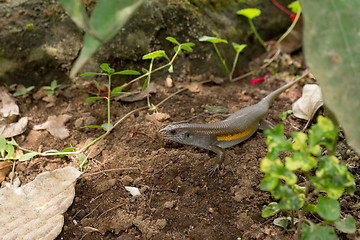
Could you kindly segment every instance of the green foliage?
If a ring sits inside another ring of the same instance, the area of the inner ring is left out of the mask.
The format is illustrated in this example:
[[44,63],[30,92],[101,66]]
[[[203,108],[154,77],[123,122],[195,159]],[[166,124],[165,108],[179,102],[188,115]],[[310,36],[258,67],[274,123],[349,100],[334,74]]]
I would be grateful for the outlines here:
[[254,18],[258,16],[260,16],[261,12],[261,10],[254,8],[245,8],[247,9],[243,9],[236,12],[238,13],[236,14],[244,16],[247,18],[252,20]]
[[48,96],[52,96],[60,91],[56,90],[60,85],[57,84],[57,80],[54,80],[52,81],[50,86],[44,86],[43,89],[48,90],[47,93]]
[[28,97],[30,93],[35,87],[33,86],[31,86],[27,88],[23,86],[21,90],[14,93],[13,96],[22,96],[24,98]]
[[10,160],[16,158],[16,155],[14,145],[15,145],[14,142],[8,141],[5,137],[1,136],[0,139],[0,150],[1,160]]
[[285,121],[288,115],[293,113],[293,111],[292,110],[288,110],[283,112],[279,115],[280,120]]
[[312,70],[312,72],[320,84],[323,94],[324,102],[328,109],[333,113],[344,130],[348,143],[358,152],[360,152],[360,113],[357,108],[360,104],[360,100],[357,88],[360,84],[360,80],[359,76],[360,70],[360,52],[355,49],[360,49],[359,32],[359,17],[360,1],[314,0],[300,0],[303,9],[304,29],[304,53],[307,64]]
[[34,25],[33,23],[30,23],[26,25],[26,27],[27,31],[32,32],[36,31],[35,30]]
[[268,50],[263,39],[261,38],[254,25],[252,19],[260,15],[261,13],[262,12],[258,9],[254,8],[245,8],[247,9],[242,9],[238,11],[237,10],[237,15],[241,15],[246,17],[247,19],[248,17],[249,24],[254,34],[257,39],[265,49],[266,50]]
[[203,42],[207,42],[212,43],[215,50],[219,59],[225,70],[230,81],[232,80],[233,74],[235,70],[239,55],[242,50],[247,46],[246,44],[242,44],[232,43],[232,45],[236,53],[236,55],[233,62],[232,69],[230,72],[229,69],[224,59],[221,55],[219,49],[218,49],[216,44],[219,43],[228,43],[228,41],[224,39],[213,37],[208,36],[204,35],[199,38],[199,41]]
[[76,24],[85,31],[86,31],[82,50],[71,71],[70,76],[74,77],[78,71],[99,47],[116,35],[118,31],[122,28],[138,7],[142,4],[143,0],[126,0],[122,1],[114,0],[99,0],[96,5],[89,19],[83,6],[80,0],[58,0]]
[[[337,200],[346,190],[349,194],[354,194],[355,184],[354,178],[344,163],[340,163],[338,159],[333,155],[325,156],[321,156],[321,148],[326,148],[329,152],[333,151],[337,139],[338,129],[328,118],[320,116],[317,121],[317,124],[311,127],[309,131],[309,135],[301,132],[295,132],[291,133],[292,139],[285,139],[283,132],[284,128],[283,125],[278,125],[273,129],[265,131],[267,139],[268,151],[267,155],[261,162],[261,171],[265,173],[265,176],[261,183],[261,189],[270,192],[274,198],[279,200],[279,203],[273,202],[263,208],[262,217],[269,217],[274,215],[281,211],[294,211],[300,214],[298,218],[303,228],[303,236],[322,234],[331,237],[334,232],[332,228],[313,224],[308,222],[311,225],[304,223],[304,211],[311,211],[316,213],[328,223],[339,223],[334,225],[340,230],[353,231],[355,224],[352,224],[351,216],[344,220],[340,220],[340,206]],[[304,175],[305,181],[305,187],[297,186],[298,178],[295,173]],[[291,154],[282,161],[279,157],[280,152],[290,152]],[[316,206],[311,203],[317,195],[318,201]],[[283,225],[285,220],[281,218],[278,223]],[[291,217],[291,223],[295,224],[294,217]],[[322,192],[326,193],[327,197],[322,196]]]

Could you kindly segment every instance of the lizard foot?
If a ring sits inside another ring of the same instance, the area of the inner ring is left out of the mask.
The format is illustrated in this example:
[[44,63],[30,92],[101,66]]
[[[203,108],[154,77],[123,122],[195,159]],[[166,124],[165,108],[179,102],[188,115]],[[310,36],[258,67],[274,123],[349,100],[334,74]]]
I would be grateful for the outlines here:
[[221,171],[220,165],[218,164],[215,165],[215,166],[208,171],[208,176],[213,176],[216,171]]

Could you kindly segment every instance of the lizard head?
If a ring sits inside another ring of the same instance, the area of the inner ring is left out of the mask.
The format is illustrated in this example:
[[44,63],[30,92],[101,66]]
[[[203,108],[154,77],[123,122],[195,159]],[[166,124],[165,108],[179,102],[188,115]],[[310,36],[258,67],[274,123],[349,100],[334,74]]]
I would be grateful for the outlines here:
[[169,125],[164,128],[160,130],[160,132],[164,138],[170,140],[180,143],[186,144],[190,144],[191,146],[191,139],[193,136],[194,135],[190,133],[188,129],[182,128],[182,124],[179,124],[175,125]]

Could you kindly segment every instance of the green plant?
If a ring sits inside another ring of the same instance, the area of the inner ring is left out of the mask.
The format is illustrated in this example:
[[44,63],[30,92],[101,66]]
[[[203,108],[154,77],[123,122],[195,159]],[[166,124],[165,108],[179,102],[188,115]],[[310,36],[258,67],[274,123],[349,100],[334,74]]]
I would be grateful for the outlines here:
[[13,95],[14,96],[23,96],[21,97],[26,98],[29,94],[35,87],[33,86],[27,87],[27,88],[23,86],[20,91],[15,92]]
[[283,112],[279,115],[280,120],[285,121],[288,115],[293,113],[293,111],[292,110],[288,110]]
[[[352,216],[348,215],[345,219],[340,219],[340,206],[337,200],[343,193],[345,189],[349,194],[353,194],[355,190],[355,183],[354,178],[344,163],[340,163],[338,159],[333,155],[322,155],[322,149],[326,149],[330,153],[334,152],[338,132],[338,128],[327,118],[319,116],[317,120],[317,124],[311,127],[309,131],[309,135],[301,132],[295,132],[291,133],[292,139],[285,139],[283,131],[285,126],[281,125],[277,125],[274,129],[264,131],[267,138],[268,151],[267,155],[261,162],[261,171],[265,173],[265,176],[261,183],[261,189],[270,192],[274,198],[279,200],[279,203],[273,202],[263,207],[262,217],[269,217],[274,215],[281,211],[289,212],[289,218],[281,218],[277,220],[278,225],[283,225],[285,227],[290,224],[290,229],[294,229],[297,221],[297,234],[301,234],[301,239],[318,239],[306,237],[323,235],[321,239],[337,239],[335,232],[332,226],[339,230],[347,233],[351,233],[355,232],[355,222]],[[324,221],[318,224],[312,222],[305,217],[307,212],[317,213]],[[292,156],[286,156],[283,162],[279,157],[279,152],[290,152]],[[298,178],[296,174],[300,174],[305,181],[298,185]]]
[[263,47],[267,50],[267,48],[264,41],[260,36],[257,31],[253,23],[253,21],[252,19],[260,15],[261,14],[261,10],[254,8],[245,8],[247,9],[242,9],[238,11],[237,12],[238,15],[240,15],[244,16],[248,19],[250,27],[251,27],[252,31],[257,39]]
[[303,9],[304,27],[303,36],[304,48],[304,54],[307,65],[311,68],[313,73],[322,89],[324,103],[329,111],[335,116],[337,120],[344,130],[348,144],[351,145],[359,154],[360,150],[360,112],[358,109],[360,102],[359,94],[357,89],[360,84],[360,80],[359,76],[360,72],[360,52],[356,49],[360,49],[359,32],[358,28],[359,17],[360,1],[349,1],[319,0],[315,1],[309,0],[299,0]]
[[250,26],[256,38],[264,48],[267,52],[268,51],[277,47],[281,42],[281,41],[285,39],[288,34],[292,31],[299,19],[302,11],[301,12],[301,7],[298,1],[296,1],[292,3],[287,6],[296,14],[295,18],[293,22],[286,32],[280,37],[274,45],[274,46],[270,48],[271,47],[268,48],[265,42],[261,37],[255,27],[253,21],[253,19],[261,14],[261,10],[254,8],[249,8],[238,10],[236,14],[244,16],[248,19],[249,23]]
[[26,27],[27,31],[32,32],[34,32],[35,31],[34,24],[30,23],[31,24],[27,24]]
[[47,93],[48,96],[52,96],[60,91],[57,90],[57,87],[58,89],[60,85],[57,82],[57,80],[54,80],[52,81],[50,86],[44,86],[43,89],[48,90]]
[[[96,73],[92,72],[86,73],[81,74],[81,76],[107,76],[108,80],[108,82],[107,87],[108,91],[107,95],[103,96],[91,97],[86,99],[86,102],[91,102],[103,99],[107,99],[107,123],[103,124],[100,126],[96,125],[92,126],[86,126],[89,128],[101,128],[105,130],[107,132],[109,132],[113,125],[111,123],[111,117],[110,119],[111,112],[110,101],[112,97],[115,97],[126,93],[122,91],[127,85],[128,84],[123,84],[122,86],[112,89],[112,84],[111,83],[113,74],[114,75],[139,75],[141,74],[137,71],[133,70],[126,70],[115,72],[116,71],[107,64],[105,63],[100,66],[103,71],[105,71],[105,73]],[[95,80],[97,88],[99,89],[99,85]]]
[[59,0],[62,6],[77,25],[86,32],[84,38],[83,47],[71,71],[70,76],[73,79],[79,70],[96,51],[99,47],[112,38],[113,38],[124,25],[143,2],[143,0],[128,0],[124,1],[112,0],[99,0],[93,10],[89,19],[81,0]]
[[215,50],[225,70],[230,81],[232,81],[233,74],[237,63],[240,52],[247,46],[246,44],[242,44],[232,43],[232,45],[236,53],[233,63],[231,71],[229,71],[229,69],[225,62],[224,58],[221,55],[219,50],[216,45],[218,43],[228,43],[228,41],[220,38],[205,36],[206,35],[199,37],[199,41],[212,43]]

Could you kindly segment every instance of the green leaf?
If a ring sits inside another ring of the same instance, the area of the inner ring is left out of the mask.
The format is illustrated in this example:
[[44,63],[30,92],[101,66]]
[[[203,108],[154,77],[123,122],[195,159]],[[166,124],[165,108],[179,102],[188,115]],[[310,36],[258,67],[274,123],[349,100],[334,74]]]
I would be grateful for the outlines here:
[[50,149],[52,150],[48,150],[42,153],[59,153],[59,151],[55,149]]
[[232,45],[234,49],[236,52],[237,53],[239,53],[248,45],[244,44],[238,44],[234,42],[233,41]]
[[181,49],[185,50],[186,51],[191,52],[194,50],[190,47],[193,47],[195,44],[191,42],[187,43],[185,43],[181,44]]
[[292,145],[293,150],[296,151],[304,153],[308,152],[307,151],[307,143],[308,137],[305,133],[299,132],[292,132],[291,134],[292,138],[293,136],[294,142]]
[[61,158],[62,158],[68,155],[66,153],[73,152],[76,148],[74,147],[69,147],[64,149],[60,152],[63,153],[64,153],[66,154],[62,154],[58,156]]
[[108,131],[109,128],[110,130],[113,126],[114,125],[110,123],[110,125],[108,128],[108,123],[105,123],[100,126],[106,131]]
[[166,54],[164,50],[158,50],[147,54],[142,57],[143,60],[149,59],[153,59],[159,57],[163,57],[167,59],[169,62],[170,60]]
[[111,74],[115,72],[116,71],[112,68],[110,68],[108,64],[104,63],[100,65],[101,69],[108,73],[109,74]]
[[133,70],[122,70],[124,71],[115,72],[111,75],[120,75],[118,74],[123,75],[139,75],[141,74],[137,71]]
[[335,220],[339,219],[340,215],[340,206],[337,200],[329,198],[325,198],[320,195],[319,198],[317,205],[317,212],[323,219],[331,221],[335,221]]
[[180,44],[175,38],[168,36],[170,37],[166,37],[166,41],[167,40],[175,44],[180,45]]
[[173,73],[174,72],[173,65],[171,64],[168,70],[169,73]]
[[290,157],[285,157],[285,160],[286,166],[289,170],[294,171],[300,169],[306,172],[312,169],[317,166],[317,162],[315,158],[310,155],[303,154],[298,152],[296,152]]
[[23,155],[19,158],[19,161],[26,161],[40,154],[41,153],[35,152],[30,152],[28,153],[27,153]]
[[90,72],[86,72],[88,73],[84,73],[79,76],[83,76],[81,77],[86,76],[90,76],[99,75],[97,76],[101,75],[103,76],[108,74],[103,73],[98,73]]
[[99,100],[104,99],[104,97],[90,97],[86,99],[86,102],[89,103],[94,101],[98,101]]
[[305,210],[311,212],[315,212],[316,213],[317,212],[317,208],[316,205],[310,204],[308,204],[305,208]]
[[299,2],[300,1],[295,1],[291,3],[288,5],[288,8],[290,8],[292,12],[296,14],[297,13],[300,11],[301,13],[302,11],[301,6]]
[[7,153],[7,158],[12,158],[15,152],[14,146],[11,144],[7,144],[5,148],[5,150]]
[[341,196],[345,188],[355,186],[355,181],[353,175],[348,171],[347,166],[343,163],[339,163],[339,160],[334,156],[324,156],[320,162],[318,169],[315,171],[316,176],[312,178],[313,184],[318,190],[323,190],[327,193],[330,198],[337,199]]
[[2,157],[5,157],[5,153],[7,142],[7,141],[5,137],[1,136],[0,139],[0,152]]
[[[292,220],[291,217],[281,217],[274,219],[274,222],[273,220],[274,225],[284,228],[286,230],[289,224]],[[296,218],[293,219],[295,225],[297,223],[300,221]]]
[[151,76],[147,76],[147,77],[144,82],[143,88],[142,89],[143,91],[147,89],[150,77]]
[[302,0],[301,5],[303,9],[304,27],[304,51],[306,62],[322,88],[324,103],[327,107],[336,117],[339,123],[345,131],[347,142],[358,152],[360,152],[360,111],[357,110],[360,103],[359,93],[355,88],[360,85],[360,52],[354,49],[360,49],[359,32],[359,17],[360,1],[319,0]]
[[207,36],[205,34],[203,37],[202,35],[199,39],[199,41],[204,42],[208,42],[216,44],[217,43],[226,43],[227,45],[228,41],[227,40],[219,38]]
[[60,3],[65,10],[69,15],[76,25],[86,31],[87,30],[89,29],[89,20],[86,12],[84,6],[83,8],[82,1],[80,0],[59,0]]
[[267,157],[271,159],[274,159],[278,157],[279,152],[284,151],[290,151],[292,150],[292,146],[290,141],[285,139],[284,134],[284,125],[280,124],[279,124],[274,127],[276,128],[266,130],[264,133],[267,138],[266,141],[267,146],[268,144],[268,152]]
[[58,87],[57,80],[53,80],[51,83],[51,85],[50,85],[52,90],[56,89]]
[[302,225],[301,240],[337,240],[338,238],[332,227],[328,226],[324,226],[316,225],[313,223],[309,221],[310,227],[308,224],[304,223]]
[[347,215],[346,218],[342,219],[340,219],[334,222],[335,227],[339,230],[345,233],[355,233],[356,229],[356,226],[354,218],[350,215]]
[[103,129],[105,128],[99,125],[88,125],[90,126],[85,126],[80,128],[100,128],[105,130],[106,132],[106,129]]
[[248,8],[244,9],[237,11],[237,15],[242,15],[248,18],[248,19],[252,19],[260,15],[261,14],[261,10],[254,8]]
[[278,187],[280,183],[280,179],[278,178],[276,178],[269,174],[267,174],[263,179],[261,182],[261,190],[266,191],[272,191],[277,187]]
[[115,97],[123,94],[127,94],[126,92],[122,92],[123,89],[125,89],[123,88],[127,86],[127,84],[123,84],[122,86],[117,87],[113,88],[113,89],[111,93],[111,97]]
[[277,202],[271,202],[270,204],[266,205],[263,206],[262,213],[262,217],[265,218],[270,217],[275,215],[279,212],[281,211]]
[[102,41],[100,41],[88,33],[85,34],[84,39],[83,47],[72,69],[70,74],[70,78],[74,77],[80,69],[102,44],[106,42],[116,35],[121,28],[122,28],[138,7],[142,4],[143,0],[126,0],[122,1],[114,0],[99,0],[93,10],[90,19],[90,25],[95,33]]
[[309,131],[309,143],[310,147],[312,147],[316,145],[322,145],[326,147],[329,151],[333,151],[335,141],[336,141],[338,133],[338,129],[332,122],[329,118],[326,118],[322,116],[319,116],[317,120],[317,124],[313,125]]

